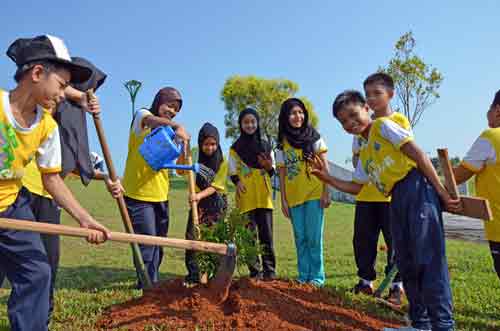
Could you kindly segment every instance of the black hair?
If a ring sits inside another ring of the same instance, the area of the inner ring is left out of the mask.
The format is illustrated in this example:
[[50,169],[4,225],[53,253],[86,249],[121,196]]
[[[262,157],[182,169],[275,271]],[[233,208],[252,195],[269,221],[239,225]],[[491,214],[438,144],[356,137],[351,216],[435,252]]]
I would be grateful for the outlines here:
[[332,106],[332,112],[334,117],[338,118],[338,113],[345,107],[349,104],[358,104],[362,106],[366,105],[366,101],[364,97],[361,92],[354,90],[346,90],[338,95],[335,99]]
[[495,95],[494,98],[493,103],[492,101],[492,106],[495,106],[500,105],[500,90],[498,90]]
[[367,86],[373,84],[379,84],[383,85],[386,89],[394,90],[394,81],[392,77],[388,74],[383,72],[378,72],[368,76],[363,83],[363,87],[366,89]]
[[35,61],[27,63],[17,68],[17,69],[14,76],[14,80],[18,83],[20,82],[25,75],[26,74],[37,65],[42,65],[46,73],[49,73],[54,72],[61,69],[65,69],[68,70],[66,66],[62,64],[50,61],[45,60],[41,60],[39,61]]

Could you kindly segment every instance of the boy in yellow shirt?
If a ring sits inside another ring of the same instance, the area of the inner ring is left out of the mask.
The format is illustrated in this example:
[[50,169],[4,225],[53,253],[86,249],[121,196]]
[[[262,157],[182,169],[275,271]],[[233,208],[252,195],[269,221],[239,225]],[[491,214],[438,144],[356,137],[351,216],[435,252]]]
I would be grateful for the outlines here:
[[412,132],[403,128],[393,121],[385,117],[372,120],[369,114],[369,107],[364,102],[362,95],[356,91],[346,91],[337,96],[333,104],[333,114],[348,133],[363,136],[367,141],[367,147],[361,151],[360,158],[352,181],[345,181],[329,175],[325,162],[316,157],[312,173],[325,182],[344,192],[358,195],[364,183],[372,182],[379,191],[386,196],[392,195],[391,208],[391,230],[396,253],[396,260],[409,303],[409,317],[411,321],[411,327],[400,328],[399,330],[419,330],[450,331],[454,329],[454,323],[452,309],[452,298],[445,249],[444,231],[442,220],[442,208],[452,211],[460,210],[460,201],[452,199],[442,184],[428,157],[414,142]]
[[500,89],[495,95],[494,99],[487,113],[487,117],[489,129],[486,129],[476,140],[467,153],[460,165],[454,169],[455,178],[458,184],[465,182],[470,178],[475,175],[476,194],[489,200],[493,215],[493,219],[484,223],[486,237],[489,242],[490,249],[495,269],[500,280]]
[[[86,239],[91,242],[98,243],[109,236],[109,231],[95,220],[76,200],[59,175],[61,168],[61,150],[57,125],[48,111],[56,106],[64,97],[64,91],[70,82],[75,83],[88,79],[90,70],[72,63],[67,49],[62,40],[53,36],[46,35],[33,38],[18,39],[8,48],[7,55],[17,64],[17,70],[14,78],[18,84],[11,92],[0,91],[0,217],[30,220],[34,220],[27,196],[23,190],[21,181],[27,164],[34,158],[41,173],[44,188],[52,195],[57,204],[66,210],[83,227],[96,230]],[[0,228],[0,274],[5,274],[12,285],[12,290],[8,304],[8,312],[11,329],[15,331],[47,330],[47,324],[49,307],[50,269],[40,235],[32,232],[5,230]]]
[[[354,293],[364,293],[369,295],[373,294],[372,282],[376,279],[375,265],[378,249],[378,240],[381,231],[387,246],[387,263],[385,269],[386,276],[395,264],[395,255],[390,228],[390,198],[379,192],[373,184],[369,183],[364,185],[361,191],[356,197],[353,244],[355,259],[358,270],[359,281],[353,289]],[[392,110],[390,102],[394,94],[394,83],[392,77],[384,73],[375,73],[366,78],[363,84],[368,105],[373,112],[372,119],[386,117],[397,123],[405,129],[410,129],[410,124],[407,118],[402,114]],[[399,273],[394,278],[387,299],[392,303],[398,305],[402,304],[402,285]],[[353,139],[353,166],[356,168],[361,150],[367,147],[367,142],[362,136],[356,135]]]

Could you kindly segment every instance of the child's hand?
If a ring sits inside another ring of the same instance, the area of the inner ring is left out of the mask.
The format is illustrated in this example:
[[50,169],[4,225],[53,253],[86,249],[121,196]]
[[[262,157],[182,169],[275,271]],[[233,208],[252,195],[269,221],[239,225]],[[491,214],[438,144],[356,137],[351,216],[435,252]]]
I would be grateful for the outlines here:
[[182,140],[187,141],[191,139],[191,137],[187,132],[183,126],[178,126],[176,130],[175,131],[176,136]]
[[286,198],[282,198],[281,205],[281,207],[283,214],[286,218],[290,219],[289,210],[288,202],[287,202]]
[[308,160],[312,166],[311,173],[319,179],[324,182],[330,177],[326,163],[320,156],[316,155],[315,155],[310,159]]
[[123,195],[125,191],[119,179],[113,182],[108,176],[106,176],[105,181],[108,192],[116,199]]
[[328,208],[329,207],[331,203],[331,199],[329,191],[326,188],[322,193],[320,200],[320,207],[324,209]]
[[459,198],[457,199],[453,199],[445,189],[441,189],[438,193],[444,205],[446,211],[450,212],[451,213],[458,213],[462,211],[463,207],[461,202]]
[[111,232],[104,226],[95,220],[90,216],[84,220],[80,220],[80,227],[95,230],[88,235],[87,240],[89,243],[98,244],[102,243],[111,238]]
[[265,169],[266,171],[270,171],[273,167],[272,159],[270,155],[270,154],[263,153],[259,153],[257,156],[258,161],[259,165]]
[[240,181],[237,184],[237,194],[240,195],[246,193],[246,188],[244,184]]
[[191,204],[194,203],[198,203],[200,201],[200,197],[197,193],[193,193],[195,194],[190,195],[189,199],[189,203]]

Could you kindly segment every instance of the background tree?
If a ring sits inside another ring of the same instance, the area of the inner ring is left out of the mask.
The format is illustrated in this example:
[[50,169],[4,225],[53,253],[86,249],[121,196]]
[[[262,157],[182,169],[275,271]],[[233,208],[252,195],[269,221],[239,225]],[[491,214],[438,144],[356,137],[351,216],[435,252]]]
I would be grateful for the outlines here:
[[[258,111],[261,121],[261,131],[264,136],[274,147],[276,144],[276,140],[278,132],[278,119],[281,103],[287,98],[296,96],[299,89],[298,84],[290,80],[284,79],[267,79],[254,76],[237,76],[232,76],[227,79],[221,92],[221,98],[225,105],[226,113],[224,118],[226,128],[225,137],[234,140],[239,136],[238,116],[240,112],[249,106],[253,107]],[[312,103],[306,98],[300,97],[307,107],[312,125],[317,127],[319,121],[317,115],[314,111]]]
[[415,54],[416,41],[411,31],[401,36],[395,45],[395,52],[394,56],[390,61],[387,67],[380,69],[392,76],[395,82],[398,110],[404,114],[409,120],[414,128],[421,118],[424,111],[440,97],[438,91],[443,80],[443,75],[435,68],[424,62],[424,60]]

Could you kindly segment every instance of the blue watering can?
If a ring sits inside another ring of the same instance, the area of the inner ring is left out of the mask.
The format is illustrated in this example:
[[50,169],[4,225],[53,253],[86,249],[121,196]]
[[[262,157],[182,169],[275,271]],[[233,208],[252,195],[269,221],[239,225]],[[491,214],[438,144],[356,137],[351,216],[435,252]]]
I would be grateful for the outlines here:
[[162,169],[173,169],[193,171],[196,173],[200,173],[200,166],[196,163],[192,165],[179,165],[175,164],[176,159],[183,153],[183,144],[179,144],[175,142],[175,133],[171,127],[168,126],[156,127],[150,134],[145,137],[143,142],[139,148],[140,153],[146,162],[153,170],[158,171]]

